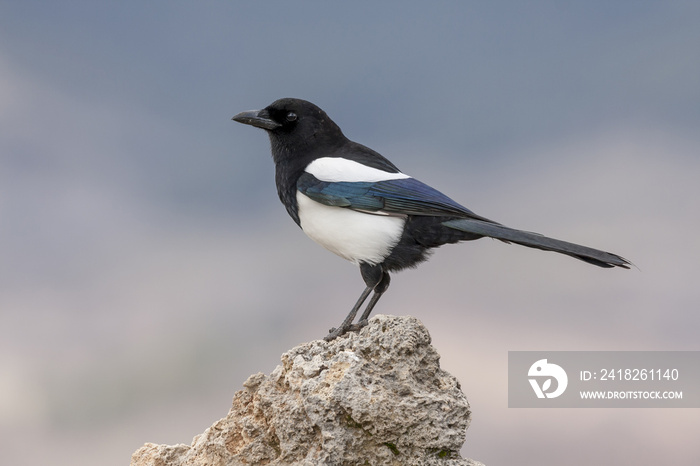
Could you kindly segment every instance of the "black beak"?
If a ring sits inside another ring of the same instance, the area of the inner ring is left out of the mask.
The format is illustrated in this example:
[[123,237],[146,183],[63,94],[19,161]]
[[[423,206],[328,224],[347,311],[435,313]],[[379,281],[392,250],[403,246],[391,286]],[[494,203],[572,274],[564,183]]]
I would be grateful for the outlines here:
[[270,119],[268,111],[264,109],[262,110],[246,111],[238,114],[233,117],[232,120],[267,130],[274,130],[282,125]]

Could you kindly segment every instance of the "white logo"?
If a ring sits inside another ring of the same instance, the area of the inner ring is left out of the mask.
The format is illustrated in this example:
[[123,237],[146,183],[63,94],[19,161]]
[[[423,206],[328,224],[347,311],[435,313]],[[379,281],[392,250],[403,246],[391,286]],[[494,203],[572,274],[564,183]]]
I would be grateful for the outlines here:
[[[566,373],[563,368],[555,364],[548,363],[546,359],[542,359],[535,362],[530,368],[527,375],[531,377],[545,378],[540,386],[536,378],[530,378],[529,381],[538,398],[555,398],[561,395],[566,389],[568,382],[568,378]],[[557,381],[556,389],[548,392],[552,384],[552,378]]]

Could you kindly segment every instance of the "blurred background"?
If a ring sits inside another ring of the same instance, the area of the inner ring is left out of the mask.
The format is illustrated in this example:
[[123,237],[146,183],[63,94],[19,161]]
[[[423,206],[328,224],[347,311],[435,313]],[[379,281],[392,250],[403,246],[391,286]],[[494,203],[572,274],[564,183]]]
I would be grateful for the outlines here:
[[356,268],[312,243],[290,219],[277,198],[268,141],[265,132],[230,121],[238,111],[261,108],[281,97],[302,97],[324,108],[349,137],[387,156],[404,171],[432,185],[478,213],[508,225],[615,252],[633,261],[638,269],[604,270],[561,256],[486,240],[442,248],[421,268],[396,275],[375,313],[417,316],[430,331],[443,368],[458,377],[472,406],[473,418],[462,453],[487,465],[700,464],[700,411],[691,409],[508,409],[507,404],[507,353],[516,350],[698,350],[700,240],[700,3],[691,1],[489,2],[371,2],[117,1],[0,1],[0,464],[125,465],[142,443],[186,443],[228,412],[232,396],[251,373],[273,371],[284,350],[321,336],[342,320],[364,286]]

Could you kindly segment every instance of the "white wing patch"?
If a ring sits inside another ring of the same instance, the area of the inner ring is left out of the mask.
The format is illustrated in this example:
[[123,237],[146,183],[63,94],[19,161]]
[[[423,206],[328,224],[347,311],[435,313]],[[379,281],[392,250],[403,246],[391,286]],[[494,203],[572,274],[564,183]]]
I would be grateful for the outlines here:
[[358,162],[343,158],[337,157],[325,157],[314,160],[304,169],[319,180],[329,182],[375,182],[389,180],[410,178],[410,176],[400,173],[391,173],[364,165]]
[[297,192],[298,213],[303,231],[313,240],[330,251],[357,265],[362,261],[373,265],[381,263],[390,254],[392,249],[400,240],[405,222],[405,217],[368,214],[345,208],[329,206],[317,202],[300,192]]

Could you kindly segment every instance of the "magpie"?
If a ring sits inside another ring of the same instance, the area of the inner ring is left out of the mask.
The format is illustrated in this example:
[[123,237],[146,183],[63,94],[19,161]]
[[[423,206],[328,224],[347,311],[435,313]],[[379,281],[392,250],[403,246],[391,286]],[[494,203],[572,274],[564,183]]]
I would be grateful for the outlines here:
[[[390,161],[370,148],[349,140],[323,110],[308,101],[283,97],[261,110],[241,112],[233,117],[234,121],[264,129],[269,136],[272,156],[276,170],[276,185],[279,197],[292,219],[312,239],[327,249],[358,266],[366,287],[344,321],[324,338],[329,341],[349,331],[357,330],[366,324],[370,313],[390,285],[390,273],[413,267],[428,259],[430,250],[445,244],[488,237],[533,248],[561,253],[600,267],[609,268],[616,267],[629,268],[631,262],[618,255],[508,227],[476,214],[435,189],[402,172]],[[356,314],[370,295],[372,296],[358,322],[353,324]]]

